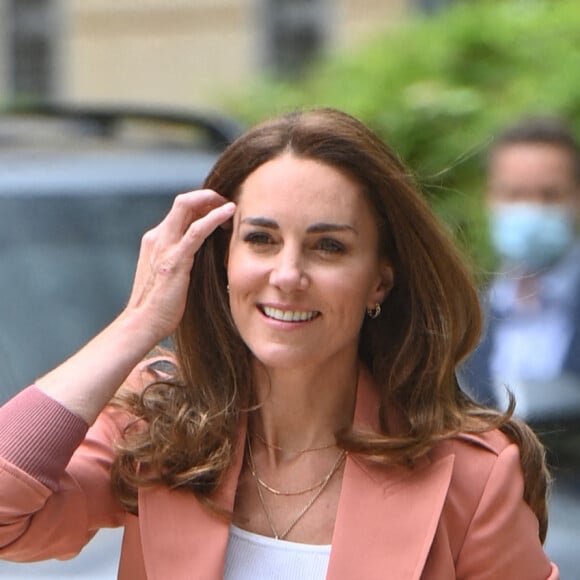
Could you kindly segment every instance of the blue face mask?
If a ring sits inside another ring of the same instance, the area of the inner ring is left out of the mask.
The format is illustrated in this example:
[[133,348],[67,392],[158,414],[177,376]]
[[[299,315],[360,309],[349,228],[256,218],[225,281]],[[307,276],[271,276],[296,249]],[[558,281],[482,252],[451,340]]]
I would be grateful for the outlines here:
[[498,254],[512,266],[520,268],[528,272],[538,271],[549,266],[559,259],[571,245],[574,239],[574,218],[573,211],[566,205],[544,205],[529,203],[503,203],[493,207],[490,214],[491,239]]

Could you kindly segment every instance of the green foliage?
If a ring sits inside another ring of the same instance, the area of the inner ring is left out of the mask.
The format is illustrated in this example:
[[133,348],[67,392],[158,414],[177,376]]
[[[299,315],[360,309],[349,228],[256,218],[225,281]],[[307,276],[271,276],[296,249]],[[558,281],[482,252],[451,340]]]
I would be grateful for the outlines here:
[[411,19],[399,28],[386,30],[348,54],[334,55],[316,64],[304,79],[295,83],[263,80],[246,89],[230,101],[229,109],[250,123],[283,111],[314,106],[334,106],[354,114],[376,130],[415,171],[432,205],[472,256],[482,273],[493,266],[493,261],[487,241],[482,196],[483,159],[486,148],[495,132],[524,115],[539,113],[561,114],[580,129],[580,9],[576,0],[503,0],[460,3],[433,17]]

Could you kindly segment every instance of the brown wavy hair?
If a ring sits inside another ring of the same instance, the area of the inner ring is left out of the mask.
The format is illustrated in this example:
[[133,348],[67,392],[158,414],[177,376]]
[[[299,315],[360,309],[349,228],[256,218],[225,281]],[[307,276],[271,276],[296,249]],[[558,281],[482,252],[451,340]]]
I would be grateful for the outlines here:
[[[463,432],[482,432],[499,427],[520,449],[525,482],[525,498],[538,517],[542,541],[547,529],[546,495],[548,479],[542,446],[528,426],[512,418],[513,401],[505,415],[475,403],[458,386],[455,369],[477,344],[481,330],[481,312],[475,283],[467,264],[420,194],[414,177],[396,155],[375,134],[353,117],[334,109],[317,109],[285,115],[255,126],[228,147],[218,160],[203,185],[235,201],[243,181],[259,166],[285,153],[325,163],[349,175],[361,185],[373,210],[379,230],[380,250],[394,268],[394,286],[382,305],[381,317],[363,322],[358,355],[371,371],[380,391],[381,404],[378,412],[383,434],[368,435],[349,430],[336,434],[340,446],[375,461],[409,463],[428,452],[436,442]],[[187,488],[208,502],[232,461],[240,416],[255,404],[250,353],[234,326],[229,308],[226,273],[228,233],[220,228],[209,237],[197,254],[192,272],[185,314],[175,334],[173,360],[169,373],[152,367],[154,378],[141,394],[127,393],[122,402],[136,419],[127,430],[113,466],[113,483],[127,508],[136,510],[136,488],[154,483]],[[408,426],[405,432],[394,434],[387,431],[387,409],[394,405]]]

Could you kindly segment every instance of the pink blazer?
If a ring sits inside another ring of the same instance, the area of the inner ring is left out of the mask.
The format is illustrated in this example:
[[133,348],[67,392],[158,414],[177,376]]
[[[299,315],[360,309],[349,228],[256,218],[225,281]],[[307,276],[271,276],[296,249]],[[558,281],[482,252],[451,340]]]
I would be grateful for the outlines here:
[[[545,556],[538,537],[538,521],[522,498],[523,483],[517,447],[496,431],[479,436],[465,435],[439,444],[413,468],[376,465],[353,455],[347,457],[333,538],[327,580],[450,580],[456,578],[470,580],[558,580],[558,570]],[[112,441],[118,436],[123,418],[118,412],[108,410],[99,418],[72,459],[55,493],[26,473],[0,458],[0,558],[16,561],[31,561],[49,558],[68,558],[79,552],[100,527],[125,526],[119,573],[120,580],[217,580],[222,579],[229,524],[201,505],[191,493],[156,486],[139,490],[139,517],[126,513],[109,491],[109,469],[112,458]],[[355,417],[356,428],[377,430],[378,397],[369,374],[362,372],[358,387]],[[238,454],[217,497],[229,510],[233,508],[238,476],[242,465],[245,425],[241,425]]]

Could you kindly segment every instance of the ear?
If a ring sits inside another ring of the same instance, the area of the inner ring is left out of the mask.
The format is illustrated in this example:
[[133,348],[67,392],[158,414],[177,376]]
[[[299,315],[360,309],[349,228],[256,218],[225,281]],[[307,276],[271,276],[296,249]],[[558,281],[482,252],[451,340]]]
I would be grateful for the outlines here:
[[369,303],[372,307],[377,303],[382,304],[387,297],[394,284],[394,270],[391,264],[385,260],[380,265],[379,274],[376,285],[372,290]]

